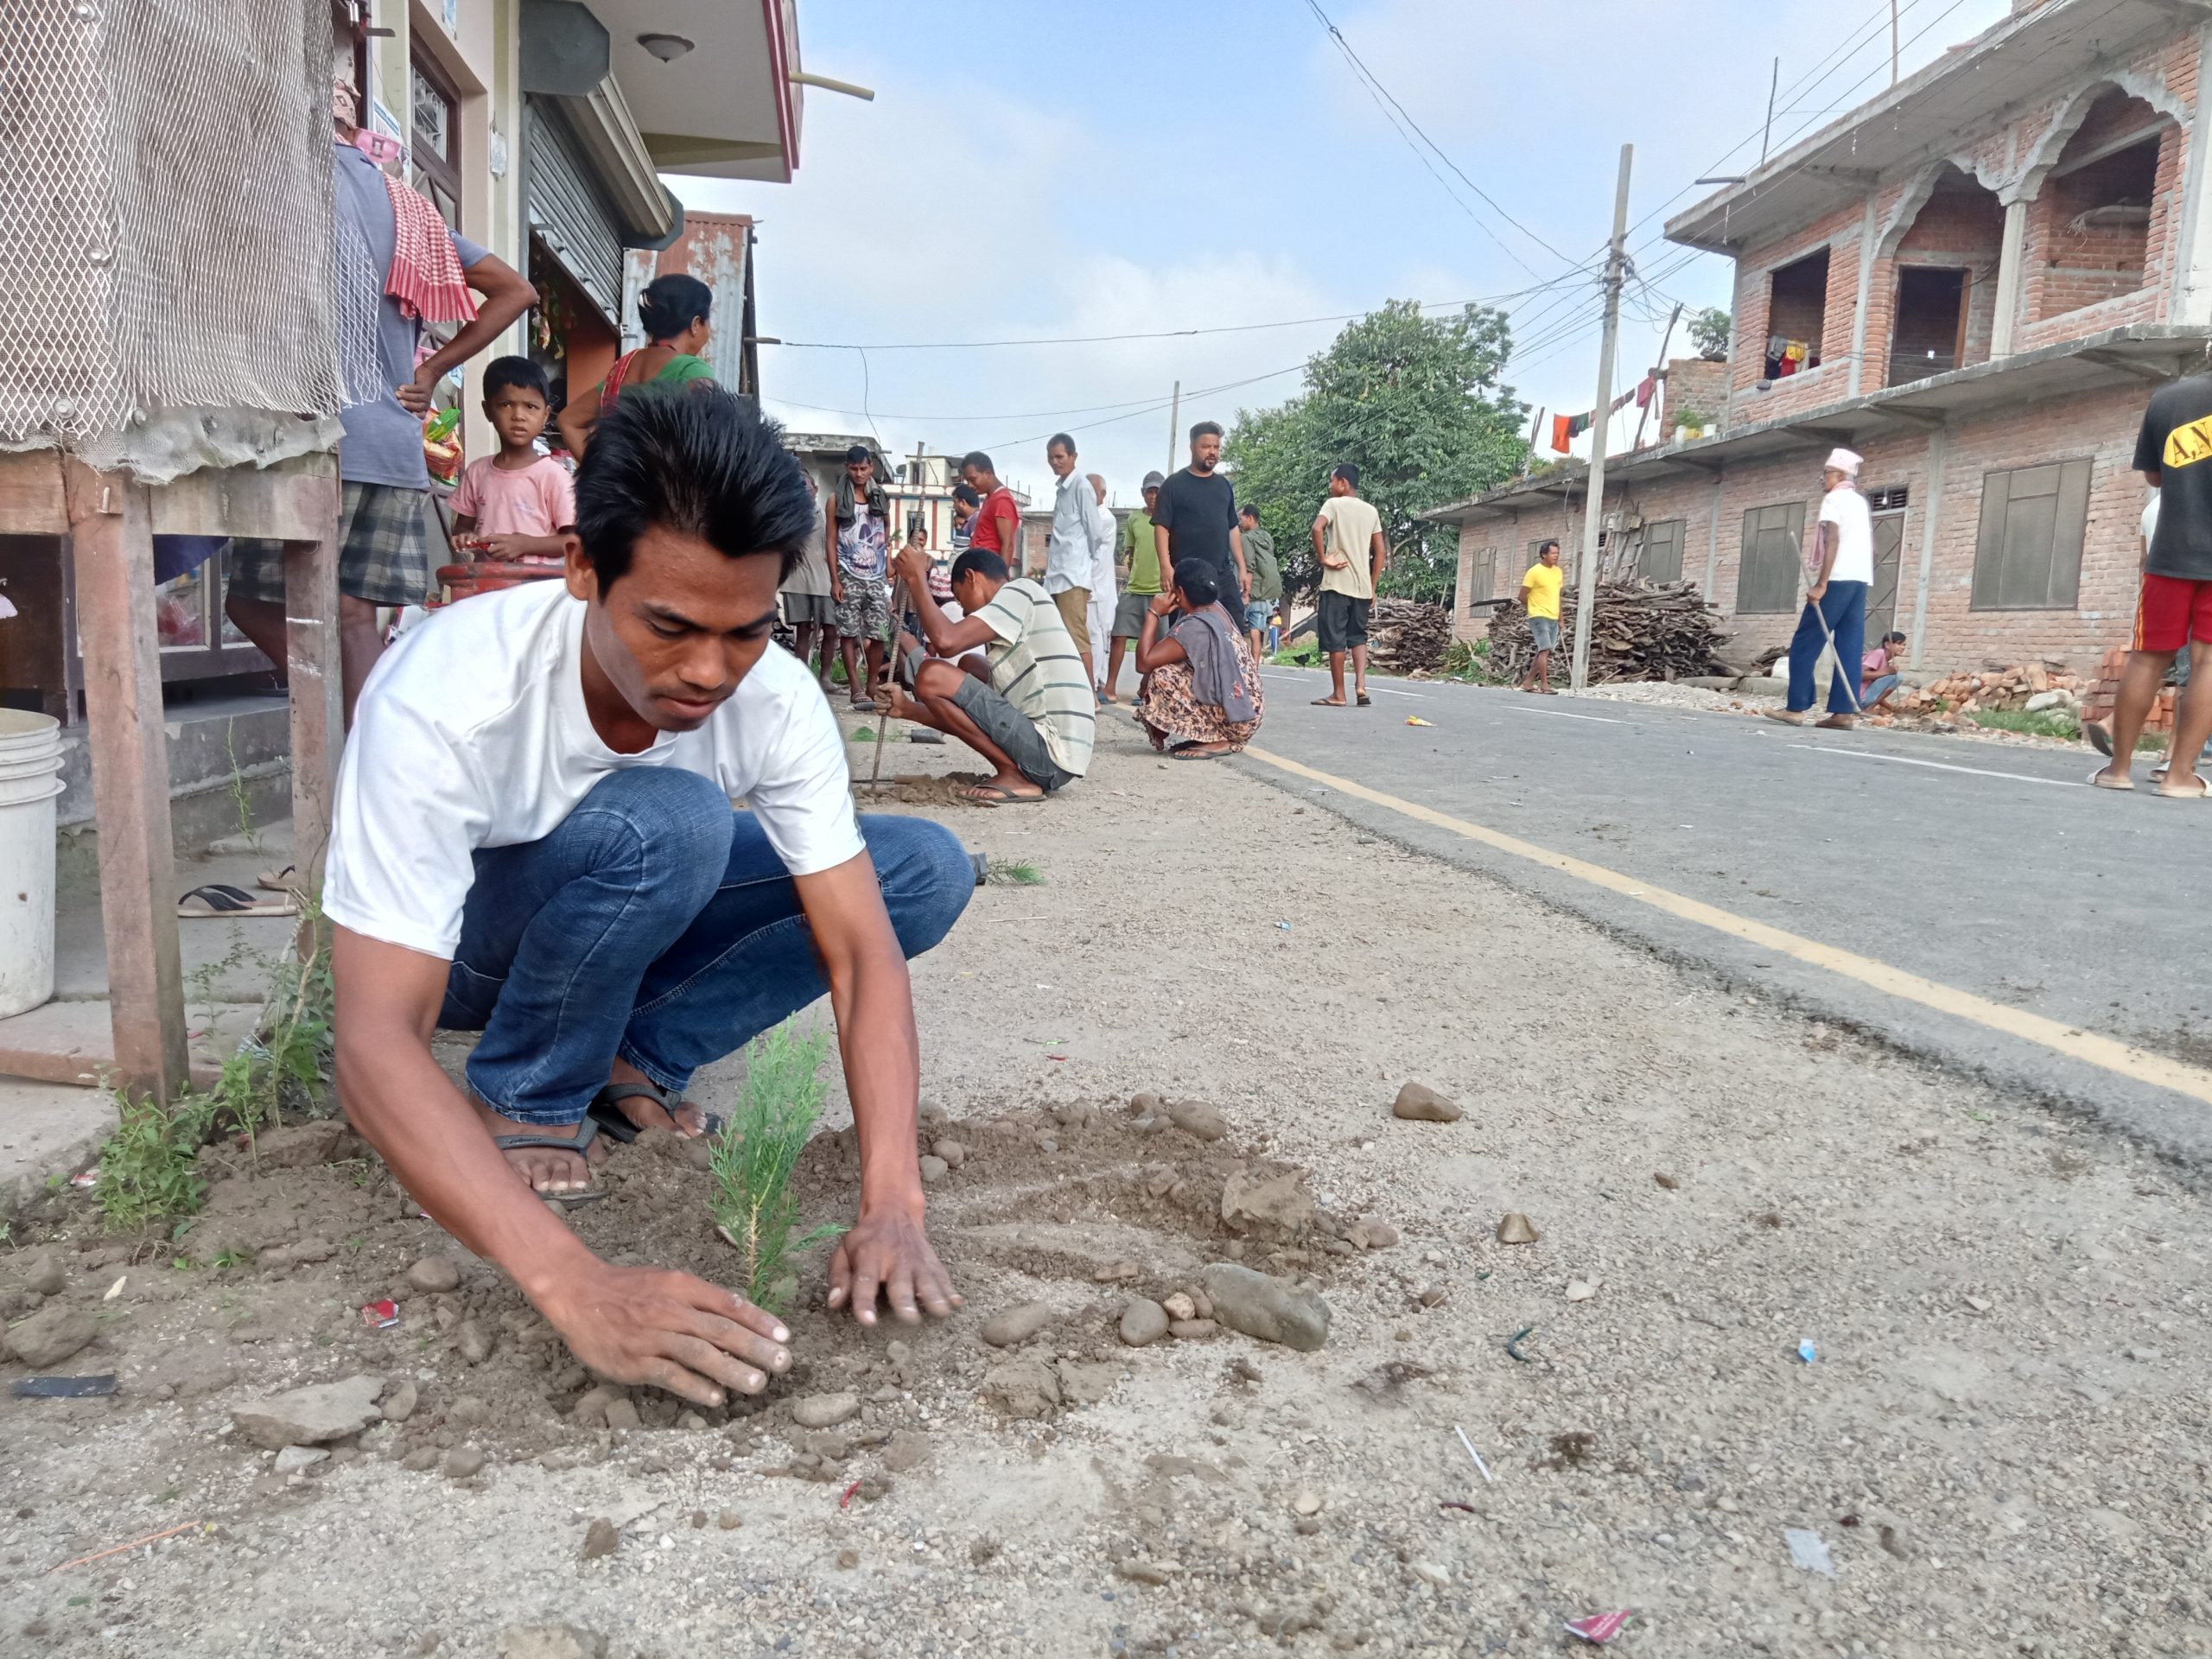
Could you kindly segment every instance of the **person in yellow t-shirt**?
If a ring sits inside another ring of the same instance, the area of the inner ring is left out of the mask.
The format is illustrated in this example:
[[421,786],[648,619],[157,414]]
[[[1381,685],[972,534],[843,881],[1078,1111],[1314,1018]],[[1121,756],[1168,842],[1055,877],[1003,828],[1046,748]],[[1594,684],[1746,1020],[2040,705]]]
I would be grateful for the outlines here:
[[1539,550],[1538,562],[1524,572],[1518,597],[1527,613],[1535,652],[1529,673],[1517,688],[1522,691],[1552,696],[1548,682],[1549,660],[1560,640],[1560,593],[1563,582],[1559,542],[1548,539]]

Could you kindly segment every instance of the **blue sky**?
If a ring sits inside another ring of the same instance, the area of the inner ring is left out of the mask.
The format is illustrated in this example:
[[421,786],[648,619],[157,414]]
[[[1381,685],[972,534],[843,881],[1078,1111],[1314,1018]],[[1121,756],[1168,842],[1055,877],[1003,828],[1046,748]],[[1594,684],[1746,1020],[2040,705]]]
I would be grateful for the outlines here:
[[[898,345],[1235,327],[1359,312],[1393,297],[1436,303],[1507,296],[1519,346],[1506,378],[1524,401],[1572,413],[1592,406],[1598,358],[1597,259],[1608,232],[1619,145],[1636,145],[1630,245],[1643,280],[1630,289],[1616,384],[1630,386],[1654,361],[1669,308],[1728,303],[1728,265],[1661,240],[1661,221],[1707,193],[1690,181],[1756,162],[1773,58],[1783,59],[1775,149],[1880,92],[1888,80],[1889,0],[1596,0],[1509,7],[1457,0],[1320,0],[1366,67],[1496,209],[1430,154],[1426,166],[1363,89],[1305,0],[1243,0],[1208,9],[1141,0],[1055,5],[806,0],[799,20],[805,66],[878,90],[873,104],[809,91],[798,174],[789,187],[671,180],[690,205],[750,212],[761,221],[757,280],[761,332],[784,340],[875,346],[868,352],[764,346],[761,373],[769,409],[798,429],[876,432],[891,450],[993,448],[1002,474],[1045,493],[1044,436],[1065,426],[1122,502],[1169,453],[1167,397],[1181,379],[1185,422],[1278,403],[1299,387],[1295,369],[1342,325],[1327,322],[1157,340],[1015,348],[899,351]],[[2007,0],[1899,0],[1906,73],[2005,16]]]

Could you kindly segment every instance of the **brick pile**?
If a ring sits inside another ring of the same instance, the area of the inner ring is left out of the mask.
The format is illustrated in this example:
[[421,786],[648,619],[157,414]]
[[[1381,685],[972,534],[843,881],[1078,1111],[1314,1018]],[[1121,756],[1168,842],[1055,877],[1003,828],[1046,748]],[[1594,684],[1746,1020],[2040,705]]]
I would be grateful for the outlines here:
[[1916,690],[1904,689],[1892,697],[1891,706],[1906,713],[1966,715],[1987,710],[2063,709],[2080,714],[2084,699],[2084,681],[2076,675],[2052,671],[2039,662],[1998,670],[1954,673]]
[[[2129,652],[2124,647],[2106,652],[2101,662],[2099,675],[2093,687],[2084,695],[2083,720],[2109,721],[2116,705],[2120,678]],[[2154,702],[2145,728],[2148,733],[2170,734],[2173,728],[2177,690],[2164,686]]]

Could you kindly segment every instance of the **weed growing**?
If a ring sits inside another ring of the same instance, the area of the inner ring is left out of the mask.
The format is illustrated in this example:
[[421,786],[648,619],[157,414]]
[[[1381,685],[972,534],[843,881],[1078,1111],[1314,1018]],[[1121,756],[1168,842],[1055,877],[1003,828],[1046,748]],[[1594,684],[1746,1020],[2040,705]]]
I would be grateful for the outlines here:
[[1004,859],[994,859],[988,865],[987,879],[994,884],[1030,887],[1045,884],[1045,877],[1039,867],[1032,862]]
[[757,1305],[777,1310],[794,1294],[788,1262],[794,1254],[845,1230],[830,1224],[797,1232],[798,1217],[789,1185],[796,1161],[821,1112],[825,1090],[820,1074],[829,1040],[820,1031],[797,1037],[788,1021],[749,1045],[746,1077],[729,1125],[714,1147],[712,1213],[719,1232],[743,1257],[747,1294]]
[[1978,710],[1970,718],[1981,728],[2073,741],[2078,740],[2082,733],[2076,715],[2061,709],[2044,709],[2031,713],[2023,709]]

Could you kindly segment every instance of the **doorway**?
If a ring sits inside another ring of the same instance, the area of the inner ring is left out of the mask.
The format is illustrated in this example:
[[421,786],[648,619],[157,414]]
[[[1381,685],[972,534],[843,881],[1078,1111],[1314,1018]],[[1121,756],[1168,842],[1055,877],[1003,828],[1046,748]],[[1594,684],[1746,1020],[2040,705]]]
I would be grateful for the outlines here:
[[1887,385],[1896,386],[1947,372],[1961,366],[1964,358],[1971,273],[1964,268],[1905,266],[1898,273]]
[[1895,627],[1898,596],[1900,566],[1906,513],[1902,507],[1874,514],[1872,520],[1874,555],[1874,579],[1869,592],[1866,628],[1868,649]]

